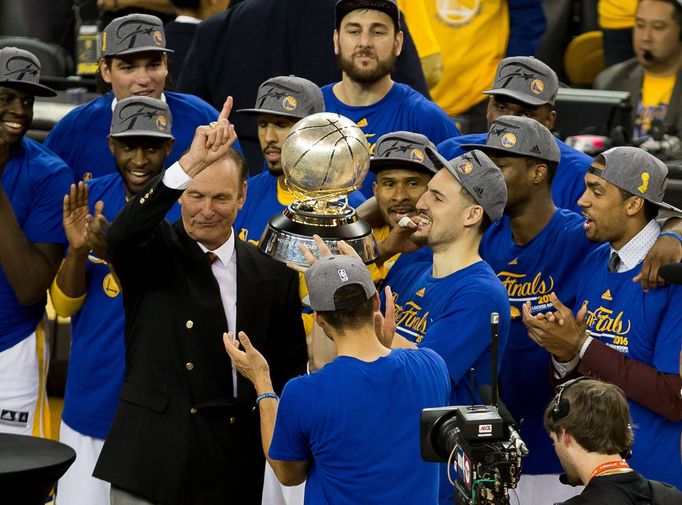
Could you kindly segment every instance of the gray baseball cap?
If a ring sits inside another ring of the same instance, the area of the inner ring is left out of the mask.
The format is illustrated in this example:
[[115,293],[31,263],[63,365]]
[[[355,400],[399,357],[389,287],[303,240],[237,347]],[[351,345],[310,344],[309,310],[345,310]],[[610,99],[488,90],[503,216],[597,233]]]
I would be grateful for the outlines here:
[[473,144],[464,144],[459,147],[466,150],[479,149],[487,153],[502,155],[512,155],[524,157],[532,157],[558,163],[562,157],[554,135],[543,125],[537,121],[527,117],[506,115],[500,117],[491,123],[485,145]]
[[34,96],[57,96],[56,92],[50,88],[39,83],[40,77],[41,66],[40,62],[36,56],[30,52],[16,47],[5,47],[0,50],[0,87],[4,87],[21,90]]
[[663,208],[682,214],[682,210],[664,202],[663,200],[667,183],[668,169],[665,163],[646,151],[635,147],[615,147],[601,153],[605,161],[602,171],[593,165],[587,171],[636,196],[641,196],[646,200]]
[[396,27],[399,27],[400,13],[396,0],[338,0],[336,4],[336,26],[339,26],[343,18],[349,13],[355,10],[365,9],[370,10],[377,10],[386,13],[393,21]]
[[476,149],[448,161],[436,152],[428,152],[429,156],[437,157],[439,162],[443,164],[448,171],[471,195],[478,204],[482,206],[491,221],[496,221],[502,216],[507,199],[507,188],[502,172],[483,151]]
[[171,133],[172,125],[172,117],[168,105],[161,100],[142,96],[133,96],[117,102],[112,117],[110,136],[116,138],[131,137],[135,136],[174,139]]
[[325,112],[324,98],[320,89],[315,83],[306,79],[294,76],[280,76],[266,80],[259,88],[254,108],[237,110],[237,112],[248,114],[270,114],[300,119],[319,112]]
[[104,29],[101,40],[101,57],[116,56],[145,52],[175,52],[166,48],[166,39],[162,21],[156,16],[144,14],[131,14],[113,20]]
[[541,61],[532,57],[518,56],[503,59],[498,66],[492,89],[482,92],[486,94],[512,98],[522,103],[533,106],[538,106],[546,104],[553,105],[560,85],[556,74],[551,68]]
[[[303,299],[303,303],[309,306],[313,311],[333,311],[353,307],[365,302],[377,292],[366,265],[359,258],[352,256],[332,255],[330,256],[322,257],[305,272],[305,279],[308,291],[308,295]],[[337,296],[337,291],[343,286],[353,284],[361,285],[364,290],[364,296],[341,299]]]
[[436,151],[436,147],[425,135],[404,131],[398,131],[382,135],[376,143],[370,165],[369,170],[375,173],[394,168],[411,170],[423,172],[433,175],[440,169],[444,167],[437,158],[428,156],[427,151]]

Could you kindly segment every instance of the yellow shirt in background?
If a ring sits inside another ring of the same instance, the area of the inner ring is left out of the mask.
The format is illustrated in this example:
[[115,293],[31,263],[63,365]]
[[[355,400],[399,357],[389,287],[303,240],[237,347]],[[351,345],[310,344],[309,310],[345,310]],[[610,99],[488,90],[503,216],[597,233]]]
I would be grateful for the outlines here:
[[[400,256],[400,253],[395,255],[386,261],[381,266],[377,266],[374,262],[368,266],[373,282],[376,284],[385,279],[390,269]],[[387,224],[379,228],[373,228],[373,233],[375,238],[378,242],[384,240],[390,232],[390,228]]]
[[650,131],[651,124],[654,119],[664,119],[667,113],[669,104],[676,81],[676,74],[665,77],[656,77],[645,72],[642,87],[642,96],[635,124],[635,136],[641,136],[645,135]]
[[598,5],[598,23],[601,28],[606,29],[620,29],[631,28],[635,26],[635,18],[637,6],[637,0],[599,0]]
[[509,34],[509,10],[506,0],[406,0],[410,2],[422,2],[425,6],[433,33],[440,47],[443,61],[443,74],[437,85],[430,90],[433,99],[451,116],[459,115],[487,98],[482,92],[490,88],[494,80],[496,68],[506,52]]
[[432,29],[425,3],[420,0],[398,0],[398,6],[404,16],[406,22],[420,58],[424,58],[436,54],[440,54],[441,50],[440,46]]

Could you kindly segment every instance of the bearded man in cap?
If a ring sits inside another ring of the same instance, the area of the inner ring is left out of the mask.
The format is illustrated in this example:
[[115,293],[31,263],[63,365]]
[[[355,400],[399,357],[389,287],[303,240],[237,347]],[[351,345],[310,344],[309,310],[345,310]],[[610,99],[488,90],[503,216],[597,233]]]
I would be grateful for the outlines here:
[[190,145],[196,128],[201,125],[211,123],[218,115],[218,110],[195,96],[164,90],[168,73],[168,50],[161,20],[153,15],[132,14],[113,20],[103,31],[98,74],[102,96],[71,111],[55,125],[46,139],[45,144],[62,158],[72,168],[76,180],[85,180],[116,172],[116,163],[109,149],[107,139],[112,118],[112,112],[117,102],[132,96],[145,96],[166,101],[173,116],[175,143],[167,161],[173,164]]
[[[306,479],[305,502],[318,504],[401,503],[436,504],[438,488],[438,466],[422,461],[419,455],[419,414],[423,408],[446,405],[451,387],[445,365],[436,353],[427,349],[409,350],[385,348],[375,332],[375,321],[379,315],[379,297],[368,271],[357,255],[341,256],[327,255],[316,261],[309,251],[305,256],[314,264],[304,273],[310,296],[306,299],[314,313],[315,320],[334,343],[339,356],[319,371],[289,380],[279,400],[273,390],[268,363],[251,342],[246,333],[240,331],[238,343],[231,332],[224,336],[225,348],[241,373],[253,383],[258,394],[256,402],[260,412],[263,449],[279,480],[286,485],[296,485]],[[318,236],[317,244],[323,254],[330,254]],[[348,255],[348,246],[341,242],[339,247]],[[387,313],[392,335],[392,314]]]
[[602,245],[588,256],[576,273],[578,281],[575,314],[553,294],[549,296],[555,310],[532,315],[528,301],[523,305],[523,319],[532,338],[553,355],[554,378],[564,381],[574,375],[589,375],[617,385],[625,392],[631,408],[635,438],[631,466],[646,477],[682,487],[682,466],[679,443],[682,426],[682,379],[679,374],[680,328],[682,324],[682,286],[672,285],[646,292],[631,281],[639,271],[644,257],[662,233],[656,218],[660,208],[680,214],[680,210],[663,201],[668,172],[665,164],[647,152],[634,147],[616,147],[597,156],[585,177],[586,189],[579,202],[586,220],[584,227],[587,238]]
[[[92,472],[114,417],[125,370],[124,313],[121,292],[114,273],[107,261],[106,229],[129,199],[133,198],[147,182],[163,171],[165,159],[173,148],[172,120],[167,103],[153,98],[132,96],[118,102],[114,110],[108,143],[116,161],[117,172],[72,186],[64,201],[63,223],[69,242],[68,253],[50,289],[54,307],[59,316],[71,318],[71,343],[68,373],[59,439],[76,450],[77,460],[59,481],[57,503],[67,505],[109,505],[109,483],[92,477]],[[167,219],[174,221],[180,217],[179,205],[174,205],[167,214]]]
[[41,66],[35,55],[22,49],[7,47],[0,50],[0,257],[0,385],[0,431],[28,435],[49,436],[49,413],[45,388],[48,360],[48,349],[43,318],[46,291],[58,268],[66,241],[61,223],[61,201],[74,179],[65,163],[43,146],[25,137],[33,118],[33,105],[36,96],[56,96],[55,92],[39,83]]

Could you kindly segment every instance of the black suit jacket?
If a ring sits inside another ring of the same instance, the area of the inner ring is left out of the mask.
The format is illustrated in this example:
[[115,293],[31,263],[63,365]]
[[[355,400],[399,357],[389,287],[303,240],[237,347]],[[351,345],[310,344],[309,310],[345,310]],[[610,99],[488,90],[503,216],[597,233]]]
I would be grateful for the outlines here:
[[171,76],[172,82],[177,82],[188,50],[194,38],[198,24],[173,21],[165,25],[164,30],[166,38],[166,47],[175,51],[169,55],[169,71]]
[[[95,469],[95,476],[156,503],[173,505],[260,504],[264,459],[261,445],[258,412],[254,410],[255,390],[247,380],[238,375],[237,399],[233,398],[231,363],[223,347],[222,336],[227,327],[218,285],[205,254],[186,233],[180,220],[172,225],[162,219],[182,192],[165,187],[160,176],[131,200],[111,226],[108,235],[110,258],[121,282],[126,319],[126,375],[116,416]],[[273,383],[278,393],[288,379],[303,372],[307,356],[298,295],[298,275],[266,256],[248,244],[236,239],[237,277],[237,330],[245,331],[270,364]]]
[[[284,75],[294,75],[311,80],[320,87],[341,80],[341,73],[337,66],[332,37],[335,26],[335,0],[248,0],[208,18],[199,25],[192,45],[189,50],[177,84],[178,90],[199,96],[220,110],[227,96],[231,95],[234,100],[234,110],[253,107],[259,86],[268,78]],[[392,74],[395,80],[409,85],[429,98],[429,93],[417,52],[406,25],[403,22],[404,40],[403,49]],[[263,169],[263,159],[257,136],[257,125],[254,117],[234,112],[229,119],[235,123],[243,150],[249,164],[249,172],[254,175]]]

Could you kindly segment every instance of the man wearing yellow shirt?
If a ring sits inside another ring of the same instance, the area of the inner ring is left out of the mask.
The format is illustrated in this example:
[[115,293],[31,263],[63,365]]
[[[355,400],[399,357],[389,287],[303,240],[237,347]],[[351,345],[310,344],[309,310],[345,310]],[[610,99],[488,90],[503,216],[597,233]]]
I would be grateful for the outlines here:
[[596,77],[595,88],[627,91],[631,92],[631,100],[635,128],[633,133],[635,137],[647,135],[654,120],[662,121],[666,133],[679,135],[682,131],[682,5],[675,0],[641,0],[637,6],[636,23],[633,33],[633,45],[636,57],[608,68]]
[[[438,45],[442,56],[443,72],[439,82],[430,90],[433,100],[452,117],[465,115],[468,119],[461,129],[466,133],[486,131],[485,108],[485,97],[481,94],[494,79],[497,66],[505,56],[528,56],[534,54],[545,27],[545,21],[541,1],[499,0],[410,0],[405,3],[420,2],[424,4],[431,31]],[[417,48],[425,37],[413,29]],[[406,8],[406,18],[411,27],[413,8]]]

